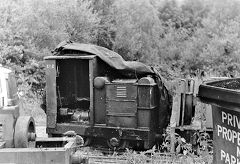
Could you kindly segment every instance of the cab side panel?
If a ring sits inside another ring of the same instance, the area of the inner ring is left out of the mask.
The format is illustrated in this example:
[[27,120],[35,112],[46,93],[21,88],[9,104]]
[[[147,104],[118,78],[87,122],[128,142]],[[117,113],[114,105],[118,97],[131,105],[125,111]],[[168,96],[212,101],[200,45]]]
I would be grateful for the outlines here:
[[47,60],[46,63],[46,89],[47,87],[46,93],[47,111],[46,110],[47,118],[47,127],[50,128],[54,128],[56,127],[57,109],[57,101],[56,96],[57,98],[56,89],[56,67],[55,60]]

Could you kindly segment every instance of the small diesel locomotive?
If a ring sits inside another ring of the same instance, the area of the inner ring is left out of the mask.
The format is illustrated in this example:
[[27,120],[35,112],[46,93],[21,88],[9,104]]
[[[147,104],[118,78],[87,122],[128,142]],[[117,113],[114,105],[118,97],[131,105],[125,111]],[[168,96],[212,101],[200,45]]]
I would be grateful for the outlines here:
[[105,48],[93,45],[68,42],[63,42],[53,51],[53,55],[45,57],[46,65],[46,102],[42,104],[45,105],[47,117],[47,133],[51,136],[57,136],[71,130],[84,137],[86,145],[97,139],[101,139],[105,140],[109,147],[121,149],[131,145],[140,145],[145,149],[149,149],[157,142],[161,141],[163,130],[168,125],[171,112],[171,98],[163,82],[162,78],[156,70],[139,62],[131,61],[126,61],[118,54]]

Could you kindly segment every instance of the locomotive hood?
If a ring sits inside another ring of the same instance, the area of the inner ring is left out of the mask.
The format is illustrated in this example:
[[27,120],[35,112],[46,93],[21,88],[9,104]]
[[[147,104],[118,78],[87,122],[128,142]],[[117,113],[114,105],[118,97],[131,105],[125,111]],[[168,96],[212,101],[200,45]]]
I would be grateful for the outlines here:
[[[62,42],[57,46],[53,52],[53,55],[58,56],[74,56],[93,55],[98,57],[108,65],[113,68],[117,70],[125,75],[129,75],[135,77],[141,77],[149,75],[152,75],[155,79],[158,86],[160,92],[160,96],[159,103],[161,104],[162,108],[161,113],[162,111],[162,116],[166,118],[162,120],[162,124],[168,124],[169,122],[170,117],[171,113],[172,97],[169,93],[168,90],[168,86],[166,81],[155,68],[146,65],[140,62],[132,61],[126,61],[118,54],[106,48],[90,44],[82,44],[69,41],[65,41],[63,42]],[[79,53],[82,52],[84,53]]]
[[[134,61],[126,61],[117,53],[106,48],[95,45],[78,43],[70,41],[64,41],[57,45],[57,46],[52,52],[54,56],[77,56],[90,55],[88,54],[94,55],[98,57],[111,67],[122,72],[132,75],[135,77],[137,76],[152,75],[158,78],[161,83],[163,83],[166,88],[169,89],[169,88],[166,81],[154,67],[151,67],[144,64],[140,62]],[[83,53],[78,53],[80,52],[85,52]]]
[[[84,44],[76,43],[68,41],[69,42],[63,41],[65,42],[60,43],[53,52],[53,54],[59,56],[63,56],[66,54],[76,55],[76,53],[72,54],[72,50],[73,51],[83,52],[95,55],[105,62],[106,63],[111,67],[117,70],[123,71],[124,72],[133,73],[138,75],[149,74],[154,74],[154,70],[151,67],[139,62],[133,61],[126,61],[118,54],[106,48],[90,44]],[[83,55],[78,53],[77,53],[77,55]],[[66,53],[70,51],[71,53]]]

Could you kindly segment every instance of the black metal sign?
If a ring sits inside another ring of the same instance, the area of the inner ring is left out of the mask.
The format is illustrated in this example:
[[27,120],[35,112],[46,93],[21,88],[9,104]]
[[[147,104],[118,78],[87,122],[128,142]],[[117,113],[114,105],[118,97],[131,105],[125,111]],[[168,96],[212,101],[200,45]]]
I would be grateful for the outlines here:
[[240,108],[238,113],[238,109],[232,109],[232,110],[225,108],[212,105],[213,109],[213,122],[214,132],[213,136],[214,152],[214,163],[217,164],[240,164]]

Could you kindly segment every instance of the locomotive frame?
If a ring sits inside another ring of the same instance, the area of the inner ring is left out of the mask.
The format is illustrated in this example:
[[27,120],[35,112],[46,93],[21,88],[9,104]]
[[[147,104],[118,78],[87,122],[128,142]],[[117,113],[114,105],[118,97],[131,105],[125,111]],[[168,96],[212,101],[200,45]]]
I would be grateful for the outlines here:
[[[161,140],[161,136],[163,129],[167,126],[166,117],[163,113],[169,107],[159,103],[160,96],[168,95],[166,90],[160,91],[156,81],[156,77],[152,74],[137,75],[134,77],[128,76],[128,72],[115,69],[110,66],[94,54],[82,51],[67,51],[57,56],[56,55],[45,57],[46,65],[46,97],[47,133],[51,136],[58,136],[67,131],[72,130],[86,139],[85,143],[89,144],[93,138],[104,138],[110,147],[120,149],[126,147],[131,142],[142,144],[145,150],[151,148],[156,142]],[[161,102],[168,101],[167,97]]]

